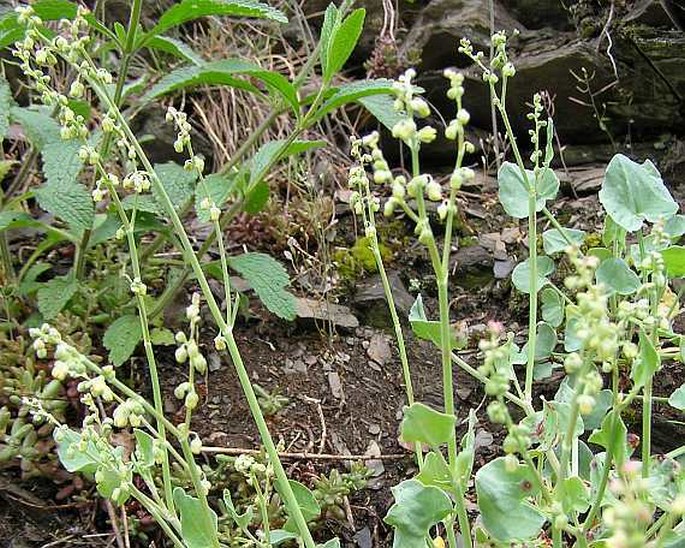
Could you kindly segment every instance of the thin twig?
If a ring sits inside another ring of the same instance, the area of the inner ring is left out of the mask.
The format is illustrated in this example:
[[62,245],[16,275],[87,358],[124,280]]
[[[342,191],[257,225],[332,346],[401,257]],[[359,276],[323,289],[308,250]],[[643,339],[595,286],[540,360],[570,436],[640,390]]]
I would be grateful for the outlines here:
[[[339,461],[360,460],[364,461],[375,460],[400,460],[411,457],[408,453],[379,455],[378,456],[353,454],[349,455],[299,452],[279,452],[278,456],[283,459],[315,460],[330,461]],[[262,450],[227,447],[222,447],[202,446],[202,452],[208,454],[222,454],[239,456],[243,454],[252,455],[257,455],[262,454]]]

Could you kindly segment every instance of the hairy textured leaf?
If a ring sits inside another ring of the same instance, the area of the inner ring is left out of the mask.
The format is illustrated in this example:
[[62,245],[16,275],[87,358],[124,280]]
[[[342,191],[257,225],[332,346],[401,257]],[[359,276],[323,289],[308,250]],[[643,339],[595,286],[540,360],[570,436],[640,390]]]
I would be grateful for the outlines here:
[[37,292],[37,298],[38,308],[45,320],[52,320],[58,315],[76,293],[78,289],[78,283],[72,275],[55,277],[43,285]]
[[618,258],[610,258],[602,262],[595,272],[595,276],[598,283],[602,284],[613,293],[617,293],[621,295],[630,295],[636,292],[641,285],[641,281],[637,274],[628,266],[626,262]]
[[353,51],[358,41],[362,31],[366,12],[364,8],[360,8],[355,10],[338,25],[334,26],[333,33],[328,44],[326,59],[326,65],[323,72],[324,80],[329,81],[335,74],[341,70]]
[[432,447],[436,447],[454,438],[455,432],[456,416],[446,414],[437,411],[420,402],[417,402],[404,409],[404,415],[401,426],[401,436],[404,441],[410,443],[416,442],[428,445]]
[[229,259],[229,266],[235,270],[248,281],[266,308],[279,317],[288,320],[293,320],[296,316],[296,306],[295,297],[284,289],[291,283],[286,270],[278,261],[268,255],[260,253],[246,253]]
[[533,473],[526,465],[518,465],[511,471],[504,457],[499,457],[482,467],[476,474],[476,489],[479,507],[485,528],[496,539],[503,542],[512,542],[529,540],[537,536],[546,520],[544,515],[531,505],[527,504],[526,499],[535,496],[538,491]]
[[150,101],[159,97],[181,89],[188,89],[200,85],[226,85],[255,93],[259,92],[258,88],[247,80],[240,78],[240,76],[249,76],[258,79],[266,86],[270,93],[280,97],[288,104],[295,114],[299,116],[299,102],[295,88],[284,76],[279,73],[264,69],[257,65],[240,59],[226,59],[182,67],[175,70],[164,77],[143,97],[143,101]]
[[146,42],[146,47],[158,50],[174,56],[178,58],[183,59],[195,65],[201,65],[204,61],[193,49],[184,42],[167,36],[154,36]]
[[[530,267],[529,258],[517,265],[512,273],[512,283],[519,291],[526,294],[530,293]],[[548,283],[548,277],[554,270],[554,263],[551,258],[544,256],[537,256],[537,289],[538,291]]]
[[185,544],[189,547],[197,548],[220,545],[217,537],[218,525],[218,519],[214,511],[210,508],[207,513],[199,499],[187,495],[181,487],[175,487],[173,495],[174,500],[180,512],[181,530],[181,535]]
[[[319,119],[328,113],[348,103],[358,101],[363,102],[363,98],[368,98],[374,96],[386,96],[387,99],[393,94],[393,81],[388,79],[376,79],[374,80],[362,80],[353,82],[339,86],[336,90],[322,105],[316,113],[316,119]],[[390,113],[386,113],[381,115],[388,118]],[[375,105],[371,104],[371,108],[368,109],[372,111]],[[388,105],[382,105],[383,111]]]
[[201,17],[213,15],[222,16],[230,16],[260,18],[271,20],[282,23],[287,23],[288,19],[281,11],[274,8],[265,3],[255,0],[182,0],[163,13],[155,27],[151,30],[150,35],[156,35],[161,34],[170,28]]
[[536,184],[537,193],[536,202],[536,211],[541,211],[547,200],[555,199],[560,185],[559,180],[554,171],[548,168],[543,168],[536,182],[535,172],[531,170],[526,170],[527,182],[516,164],[504,161],[498,173],[499,199],[505,210],[510,216],[520,219],[528,217],[528,211],[529,185]]
[[41,153],[43,164],[43,170],[47,183],[56,185],[60,188],[75,184],[83,165],[78,154],[81,144],[76,140],[65,141],[61,139],[59,124],[51,117],[46,109],[34,109],[14,107],[10,111],[10,118],[20,124],[31,142]]
[[566,238],[570,240],[572,244],[580,246],[584,242],[585,232],[581,230],[565,228],[562,233],[559,229],[551,229],[544,232],[542,236],[543,238],[543,248],[546,254],[551,255],[555,253],[563,252],[570,245]]
[[415,548],[425,546],[430,528],[445,518],[452,510],[451,500],[445,492],[434,486],[426,486],[414,478],[403,482],[391,488],[395,501],[384,519],[386,523],[394,527],[395,531],[393,548]]
[[67,223],[72,231],[78,236],[92,227],[94,219],[94,206],[91,196],[83,184],[75,183],[63,186],[48,183],[35,190],[35,195],[41,207]]
[[664,185],[659,172],[648,159],[640,165],[621,154],[617,154],[612,159],[607,167],[604,180],[599,195],[600,201],[613,220],[624,229],[630,232],[636,231],[641,228],[644,221],[654,222],[661,218],[669,218],[678,211],[678,206]]
[[142,328],[140,324],[140,319],[134,315],[124,315],[113,322],[106,331],[103,338],[103,344],[109,352],[109,360],[114,366],[119,366],[129,359],[142,339]]

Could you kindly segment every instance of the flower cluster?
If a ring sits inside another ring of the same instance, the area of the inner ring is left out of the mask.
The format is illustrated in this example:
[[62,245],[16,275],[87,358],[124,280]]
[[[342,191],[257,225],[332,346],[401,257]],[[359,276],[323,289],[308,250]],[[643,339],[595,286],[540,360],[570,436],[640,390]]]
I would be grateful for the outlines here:
[[207,371],[207,363],[206,359],[202,354],[197,343],[197,337],[198,325],[201,319],[200,312],[200,294],[194,293],[191,300],[191,304],[186,308],[186,317],[190,324],[190,337],[180,330],[175,336],[178,346],[175,352],[175,358],[178,363],[184,363],[189,360],[191,372],[190,380],[181,383],[174,389],[174,394],[177,399],[184,399],[185,403],[186,409],[190,411],[194,409],[199,402],[199,397],[195,389],[192,375],[196,372],[203,374]]

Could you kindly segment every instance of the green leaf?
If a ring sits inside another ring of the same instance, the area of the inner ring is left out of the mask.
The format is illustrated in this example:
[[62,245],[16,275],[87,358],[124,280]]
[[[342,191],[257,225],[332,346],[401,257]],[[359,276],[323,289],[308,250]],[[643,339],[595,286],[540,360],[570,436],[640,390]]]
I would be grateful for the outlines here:
[[42,286],[37,293],[38,308],[45,320],[52,320],[58,315],[76,293],[78,289],[78,282],[70,275],[66,275],[53,278]]
[[182,0],[163,13],[155,27],[150,31],[150,35],[158,35],[173,27],[198,18],[211,15],[223,16],[259,18],[271,20],[282,23],[287,23],[288,19],[281,11],[271,7],[265,3],[254,0]]
[[357,44],[362,31],[366,12],[364,8],[360,8],[355,10],[338,25],[335,26],[327,48],[326,64],[323,71],[323,75],[324,81],[330,81],[334,75],[340,71],[349,58]]
[[639,334],[639,357],[633,362],[633,366],[631,372],[631,377],[636,387],[644,386],[650,378],[654,375],[661,365],[661,359],[655,347],[650,338],[641,330]]
[[425,545],[430,528],[448,516],[452,510],[452,503],[447,494],[437,487],[424,485],[416,479],[410,479],[403,482],[391,488],[395,501],[383,521],[395,528],[393,548],[417,548]]
[[681,246],[671,246],[661,252],[668,276],[672,278],[681,278],[685,277],[685,247]]
[[80,472],[89,474],[93,474],[97,470],[98,462],[92,455],[98,454],[97,449],[91,439],[87,439],[85,451],[79,448],[82,439],[80,433],[65,426],[62,426],[55,429],[53,436],[57,445],[57,453],[61,463],[68,472]]
[[264,69],[257,65],[240,59],[228,59],[181,67],[174,70],[164,77],[142,98],[142,102],[149,102],[159,97],[181,89],[187,89],[201,85],[226,85],[236,88],[258,93],[258,88],[246,80],[237,77],[240,76],[250,76],[262,81],[270,92],[280,97],[288,104],[295,114],[299,116],[299,102],[295,88],[283,75]]
[[617,258],[610,258],[602,262],[595,272],[595,276],[598,283],[602,284],[613,293],[617,293],[621,295],[630,295],[636,292],[641,285],[640,277],[630,268],[624,260]]
[[[96,487],[99,495],[104,498],[112,500],[116,505],[123,505],[131,495],[128,489],[117,489],[123,484],[129,484],[132,480],[132,473],[129,466],[116,467],[108,462],[101,462],[95,475]],[[113,449],[112,457],[123,463],[123,447],[120,446]]]
[[[294,480],[288,480],[304,518],[308,522],[318,518],[321,512],[321,509],[317,500],[313,493],[304,485]],[[294,532],[298,531],[294,518],[291,515],[283,526],[283,530]]]
[[272,546],[277,546],[288,540],[294,540],[298,538],[297,534],[281,529],[277,529],[270,532],[270,540]]
[[174,333],[170,329],[163,327],[159,327],[157,328],[153,328],[150,332],[150,340],[151,344],[161,346],[168,346],[176,344]]
[[[348,103],[358,101],[365,105],[374,114],[374,108],[379,107],[383,111],[382,116],[388,123],[395,122],[399,117],[392,108],[392,102],[395,100],[390,98],[393,92],[393,81],[388,79],[375,79],[373,80],[365,80],[355,81],[339,86],[335,92],[325,101],[316,113],[315,118],[318,120],[328,113],[333,111]],[[367,106],[367,101],[373,98],[377,99],[385,98],[386,102],[380,105],[374,105],[372,102]],[[392,112],[388,111],[387,99],[390,99],[390,105]]]
[[[602,421],[613,404],[613,396],[611,390],[605,389],[595,395],[595,404],[591,413],[582,417],[582,419],[585,430],[591,430],[599,427]],[[571,404],[576,392],[570,377],[565,377],[562,381],[554,397],[554,401],[558,403]]]
[[138,463],[141,466],[145,469],[152,467],[155,463],[154,440],[152,436],[143,430],[138,429],[134,429],[134,434],[136,441],[135,455]]
[[456,494],[454,488],[450,471],[443,457],[434,452],[429,452],[425,457],[423,465],[420,472],[415,478],[424,485],[437,487],[444,491]]
[[454,438],[455,432],[456,416],[446,414],[437,411],[420,402],[416,402],[410,406],[405,408],[400,430],[402,440],[408,443],[419,443],[428,445],[432,447],[436,447]]
[[245,254],[229,258],[229,266],[235,270],[247,280],[267,309],[279,317],[288,320],[294,320],[296,316],[296,304],[295,297],[289,292],[283,289],[291,284],[288,273],[280,263],[268,255],[260,253],[245,253]]
[[103,344],[109,352],[109,359],[115,366],[119,366],[129,359],[142,339],[142,328],[140,324],[140,319],[134,315],[124,315],[113,322],[106,331],[103,338]]
[[[530,293],[530,267],[529,258],[515,266],[512,275],[512,283],[519,291],[526,294]],[[544,256],[537,256],[537,289],[538,291],[548,283],[548,276],[552,274],[554,270],[554,263],[551,258]]]
[[[197,174],[193,171],[187,171],[181,166],[173,162],[169,162],[164,164],[155,164],[154,169],[171,201],[177,211],[181,210],[187,205],[194,195],[194,188],[197,181]],[[158,203],[162,202],[161,198],[153,186],[152,191]],[[161,211],[164,211],[161,205],[160,206]]]
[[63,186],[48,183],[35,190],[34,193],[41,208],[45,210],[66,222],[78,238],[84,231],[92,228],[94,220],[94,206],[91,196],[83,184],[77,183]]
[[209,211],[200,207],[205,198],[209,198],[210,203],[214,203],[217,207],[221,208],[236,187],[236,175],[223,175],[219,173],[215,173],[208,176],[195,187],[195,209],[198,219],[203,222],[209,222]]
[[53,267],[48,263],[38,262],[29,267],[20,283],[18,291],[21,295],[28,296],[32,295],[35,292],[40,289],[43,284],[42,282],[37,281],[40,276],[51,269]]
[[18,228],[45,228],[41,222],[34,219],[26,213],[19,211],[8,211],[0,211],[0,232]]
[[0,139],[4,139],[6,137],[10,122],[10,109],[12,101],[12,95],[10,87],[4,75],[0,75]]
[[564,235],[570,240],[572,244],[579,246],[583,244],[585,236],[585,232],[581,230],[566,228],[562,232],[556,228],[545,231],[542,236],[543,240],[543,248],[546,254],[549,255],[565,251],[569,244],[564,237]]
[[363,97],[357,100],[390,132],[394,126],[402,119],[402,115],[394,109],[394,98],[390,95],[382,94],[384,95],[374,95]]
[[266,143],[260,147],[254,156],[250,165],[250,174],[249,185],[250,187],[263,179],[272,165],[278,161],[290,156],[302,154],[307,151],[319,148],[326,146],[326,142],[321,140],[312,141],[304,140],[297,140],[284,147],[286,140],[275,140]]
[[586,486],[582,479],[576,476],[565,478],[565,479],[559,490],[560,499],[564,511],[568,514],[575,512],[582,513],[586,512],[589,508],[591,500],[590,497],[590,491]]
[[327,7],[324,13],[324,18],[320,35],[320,62],[323,74],[327,73],[329,51],[331,43],[335,30],[339,26],[341,16],[337,7],[332,1]]
[[546,287],[540,292],[542,316],[545,321],[555,328],[560,326],[563,322],[565,310],[565,303],[563,297],[555,290],[550,287]]
[[70,187],[76,184],[80,172],[83,166],[78,154],[81,146],[80,142],[76,140],[70,140],[66,141],[61,138],[59,124],[52,118],[46,108],[37,109],[14,107],[10,111],[10,118],[20,124],[31,142],[41,153],[43,164],[43,170],[47,184],[54,184],[60,187]]
[[196,52],[185,43],[179,40],[166,36],[155,36],[145,42],[146,47],[164,52],[189,62],[195,65],[200,65],[205,61]]
[[678,214],[668,219],[664,226],[664,231],[671,239],[676,240],[685,234],[685,215]]
[[340,540],[336,537],[336,538],[331,539],[326,542],[323,544],[318,544],[317,543],[316,548],[341,548]]
[[596,444],[601,446],[612,453],[618,469],[622,465],[626,458],[631,452],[627,443],[627,429],[621,417],[615,411],[611,411],[606,416],[602,422],[600,429],[594,431],[588,439],[590,443]]
[[602,243],[608,248],[612,248],[614,243],[618,244],[621,249],[625,246],[626,230],[620,226],[613,220],[611,216],[607,215],[605,218],[602,234]]
[[496,539],[503,542],[525,541],[537,537],[546,520],[545,515],[528,503],[527,499],[535,496],[538,491],[533,473],[527,465],[516,465],[512,470],[503,456],[484,465],[476,474],[475,482],[479,508],[485,529]]
[[536,211],[541,211],[547,201],[555,198],[559,189],[559,180],[554,171],[548,168],[542,168],[537,184],[534,171],[526,170],[527,183],[516,163],[504,162],[498,173],[499,199],[505,210],[510,216],[520,219],[528,217],[528,211],[529,185],[537,185]]
[[[229,490],[224,488],[223,497],[223,501],[227,509],[229,514],[236,524],[242,529],[248,528],[254,516],[254,510],[252,506],[248,506],[243,514],[238,513],[235,507]],[[273,544],[277,544],[291,538],[296,538],[296,535],[286,531],[281,531],[282,534],[277,534],[275,530],[271,534],[271,539]],[[274,540],[274,534],[276,534],[276,540]]]
[[189,548],[198,548],[219,545],[217,534],[218,526],[218,520],[216,514],[211,508],[206,510],[198,499],[187,495],[181,487],[175,487],[173,494],[174,501],[180,511],[181,531],[182,540],[187,544]]
[[[558,342],[555,330],[548,324],[544,322],[539,322],[537,325],[537,331],[535,351],[535,360],[540,361],[549,357],[552,353]],[[526,343],[521,351],[527,356],[528,349],[528,344]]]
[[669,405],[681,411],[685,411],[685,383],[684,383],[672,393],[668,400]]
[[678,206],[664,185],[658,171],[648,159],[641,165],[621,154],[617,154],[612,159],[607,167],[604,180],[599,195],[600,201],[611,218],[626,231],[634,232],[640,229],[645,221],[654,222],[661,218],[667,219],[678,211]]
[[271,192],[268,183],[262,180],[257,182],[254,186],[252,186],[246,195],[243,205],[243,210],[250,215],[254,215],[262,211],[268,202]]
[[[416,299],[410,310],[408,318],[413,332],[417,337],[423,340],[428,340],[432,342],[440,349],[442,340],[441,333],[441,327],[440,322],[427,320],[423,305],[422,296],[419,294]],[[452,336],[451,345],[453,349],[462,349],[464,345],[451,329]]]

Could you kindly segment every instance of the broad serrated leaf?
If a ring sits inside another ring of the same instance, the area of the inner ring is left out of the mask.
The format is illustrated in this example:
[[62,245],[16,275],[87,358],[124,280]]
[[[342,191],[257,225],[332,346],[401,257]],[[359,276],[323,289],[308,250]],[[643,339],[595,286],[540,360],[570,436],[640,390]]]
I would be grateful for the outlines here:
[[289,276],[283,265],[268,255],[260,253],[245,253],[245,254],[229,258],[229,266],[235,270],[246,279],[266,308],[279,317],[288,320],[294,320],[296,316],[296,304],[295,297],[285,289],[290,283]]
[[452,510],[452,502],[446,493],[437,487],[430,485],[424,485],[416,479],[410,479],[403,482],[391,488],[395,502],[383,520],[395,529],[393,548],[414,548],[425,546],[430,528],[445,518]]
[[83,184],[77,183],[62,186],[48,183],[35,190],[34,193],[41,208],[66,222],[75,235],[80,236],[84,230],[92,229],[94,218],[94,205],[90,194]]
[[[542,236],[543,240],[543,248],[546,254],[549,255],[565,251],[569,245],[576,245],[580,246],[584,242],[585,232],[581,230],[575,229],[564,228],[563,232],[555,228],[545,231]],[[571,241],[569,243],[566,238]]]
[[616,154],[612,159],[607,167],[599,198],[606,211],[616,223],[629,232],[635,232],[641,228],[644,221],[655,222],[661,218],[667,219],[675,214],[678,210],[678,206],[665,186],[657,169],[648,159],[640,165],[621,154]]
[[641,281],[637,274],[629,267],[625,261],[619,258],[610,258],[602,262],[595,272],[596,281],[603,285],[613,293],[617,293],[621,295],[630,295],[636,292],[641,285]]
[[[197,178],[197,172],[185,170],[182,166],[173,162],[168,162],[164,164],[155,164],[154,169],[159,179],[175,209],[179,212],[190,202],[194,195]],[[154,185],[150,195],[129,195],[123,201],[124,206],[128,209],[135,207],[140,211],[152,213],[166,218],[162,197]]]
[[71,275],[62,276],[56,277],[47,282],[38,290],[37,295],[38,308],[45,320],[52,320],[58,315],[76,293],[78,289],[78,281]]
[[156,26],[150,31],[150,35],[158,35],[173,27],[201,17],[214,15],[219,16],[229,16],[267,19],[286,24],[288,20],[283,12],[257,0],[182,0],[163,13],[159,19]]
[[432,447],[437,447],[446,442],[454,438],[455,432],[456,416],[446,414],[437,411],[420,402],[416,402],[410,406],[405,408],[400,430],[403,441],[410,443],[416,442],[428,445]]
[[185,42],[166,36],[155,36],[145,42],[146,47],[165,52],[178,58],[183,59],[195,65],[200,65],[204,63],[204,60],[189,46]]
[[[519,291],[526,294],[530,293],[530,263],[528,258],[515,267],[512,273],[512,283]],[[538,291],[548,283],[548,276],[552,274],[554,270],[554,263],[551,258],[544,256],[537,256],[537,268],[536,285]]]
[[103,338],[103,345],[109,352],[109,360],[114,366],[119,366],[129,359],[142,339],[142,329],[139,318],[134,315],[124,315],[113,322],[106,331]]
[[536,495],[538,490],[534,474],[527,465],[516,465],[512,470],[504,457],[499,457],[482,467],[476,474],[475,482],[479,508],[484,526],[491,535],[498,540],[506,543],[529,540],[537,536],[546,520],[545,515],[528,503],[527,499]]
[[541,168],[537,182],[534,170],[526,170],[526,178],[522,175],[521,171],[516,164],[504,161],[498,173],[499,199],[506,212],[512,217],[520,219],[528,217],[529,186],[536,185],[536,211],[541,211],[547,201],[555,198],[560,186],[559,180],[554,171],[548,168]]
[[62,187],[75,184],[83,165],[79,157],[80,142],[75,140],[63,141],[60,135],[60,126],[50,115],[46,108],[36,109],[13,107],[10,111],[10,118],[21,125],[32,144],[40,151],[43,162],[43,170],[47,183]]
[[343,68],[356,46],[362,31],[366,12],[364,8],[360,8],[355,10],[338,25],[334,26],[333,32],[328,44],[327,61],[323,73],[324,80],[328,81]]
[[210,508],[206,508],[197,498],[187,495],[182,488],[176,487],[173,492],[173,498],[180,512],[181,530],[181,535],[186,545],[195,548],[206,547],[219,545],[217,534],[218,528],[218,519],[214,511]]

